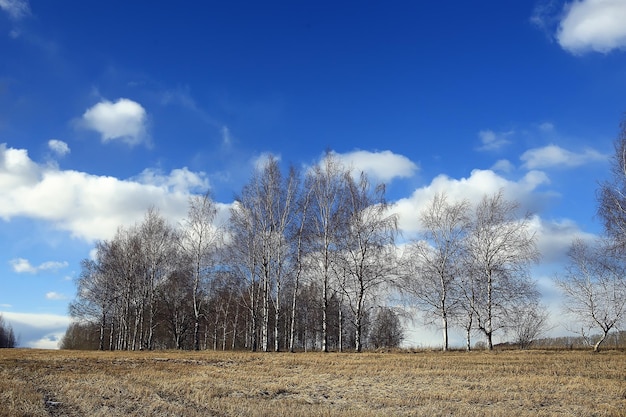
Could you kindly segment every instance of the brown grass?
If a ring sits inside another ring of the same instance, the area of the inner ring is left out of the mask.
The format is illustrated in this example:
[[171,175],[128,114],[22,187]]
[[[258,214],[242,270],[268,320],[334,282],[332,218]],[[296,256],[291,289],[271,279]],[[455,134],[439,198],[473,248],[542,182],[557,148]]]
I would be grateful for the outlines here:
[[271,354],[235,352],[95,352],[20,350],[0,349],[0,416],[318,416],[613,416],[626,416],[626,352],[559,352],[551,351],[374,353],[355,354],[287,353]]

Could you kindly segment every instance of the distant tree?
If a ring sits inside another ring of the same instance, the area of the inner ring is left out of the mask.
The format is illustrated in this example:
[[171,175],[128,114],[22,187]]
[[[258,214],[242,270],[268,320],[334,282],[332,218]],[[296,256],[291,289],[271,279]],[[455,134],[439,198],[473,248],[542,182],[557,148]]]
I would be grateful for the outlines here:
[[580,329],[572,329],[587,339],[593,330],[601,330],[601,335],[592,347],[595,352],[599,351],[600,346],[606,339],[610,331],[617,329],[626,318],[626,263],[622,257],[617,255],[614,249],[613,241],[601,241],[589,244],[581,240],[576,240],[570,249],[569,254],[570,261],[564,275],[556,278],[556,283],[563,293],[565,300],[563,308],[582,324]]
[[320,163],[311,169],[305,181],[305,188],[311,191],[309,211],[307,226],[307,244],[311,260],[311,275],[317,279],[320,284],[321,292],[321,350],[327,353],[329,349],[329,340],[330,302],[333,292],[332,281],[336,277],[333,265],[336,261],[340,241],[346,230],[345,183],[345,168],[333,153],[328,152]]
[[521,349],[527,349],[542,335],[549,330],[549,314],[545,307],[535,301],[528,304],[522,304],[513,308],[509,315],[509,327],[514,339],[513,342]]
[[443,350],[447,351],[449,347],[448,331],[452,320],[456,314],[462,299],[460,291],[461,280],[465,273],[464,269],[465,243],[470,224],[469,205],[466,201],[449,203],[445,194],[436,194],[419,218],[422,228],[420,238],[408,246],[404,256],[405,260],[404,289],[425,313],[428,323],[440,324],[443,332]]
[[64,335],[59,342],[59,349],[78,350],[95,350],[99,348],[100,340],[99,333],[100,333],[98,324],[92,323],[84,323],[72,322],[68,327]]
[[403,330],[401,322],[394,310],[388,307],[380,307],[372,324],[370,332],[370,343],[373,348],[396,348],[400,346],[404,338]]
[[189,265],[188,269],[191,273],[191,279],[189,291],[191,297],[193,312],[193,345],[195,350],[200,350],[200,328],[203,311],[208,296],[206,293],[209,287],[209,282],[218,259],[218,251],[222,246],[222,230],[214,224],[217,212],[216,205],[208,193],[200,196],[192,196],[189,201],[188,215],[182,222],[178,241],[179,248]]
[[0,348],[16,348],[16,340],[12,326],[8,323],[6,323],[2,315],[0,313]]
[[398,232],[397,225],[397,215],[389,213],[389,206],[385,199],[385,188],[383,184],[373,187],[369,181],[366,174],[362,172],[359,179],[355,180],[349,171],[344,174],[345,192],[344,208],[346,217],[346,230],[339,238],[339,248],[336,265],[339,269],[339,286],[351,310],[355,332],[355,348],[358,353],[362,350],[363,338],[363,320],[368,308],[368,301],[377,294],[379,289],[389,283],[396,273],[395,240]]
[[611,239],[613,244],[622,252],[626,252],[626,117],[621,122],[619,136],[614,143],[614,153],[610,161],[610,179],[602,183],[598,192],[598,215],[602,219],[606,233]]
[[534,284],[529,275],[529,266],[538,260],[539,254],[536,248],[535,238],[529,229],[529,215],[519,218],[516,214],[518,207],[517,203],[505,200],[502,191],[490,196],[485,196],[476,207],[467,239],[468,271],[473,277],[465,283],[471,283],[473,298],[473,314],[476,326],[486,337],[489,350],[493,350],[493,334],[500,329],[504,329],[509,325],[507,318],[512,310],[519,306],[537,299],[539,295]]
[[156,294],[160,285],[164,284],[167,277],[175,268],[176,256],[176,233],[173,227],[169,225],[163,216],[154,208],[150,208],[146,213],[143,221],[139,227],[139,235],[141,239],[144,269],[143,292],[147,302],[147,334],[142,347],[153,350],[153,335],[156,324],[155,320],[157,301]]

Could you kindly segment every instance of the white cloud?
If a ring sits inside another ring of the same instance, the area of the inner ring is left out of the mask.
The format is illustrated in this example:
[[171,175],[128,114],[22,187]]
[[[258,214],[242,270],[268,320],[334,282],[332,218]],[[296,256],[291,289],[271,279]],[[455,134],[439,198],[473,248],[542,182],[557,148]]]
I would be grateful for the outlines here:
[[204,173],[197,173],[190,171],[186,166],[181,169],[175,169],[171,171],[169,175],[164,175],[159,170],[151,169],[145,169],[143,172],[133,179],[145,185],[152,185],[163,188],[171,192],[187,192],[191,190],[196,190],[204,193],[209,187],[209,182]]
[[482,144],[479,148],[479,150],[486,151],[496,150],[502,148],[502,147],[511,143],[510,137],[514,134],[514,131],[502,132],[495,132],[492,130],[483,130],[478,133],[478,135],[481,140]]
[[48,141],[48,145],[49,149],[55,153],[60,156],[64,156],[70,153],[70,149],[68,145],[64,142],[60,140],[52,139]]
[[542,256],[542,263],[557,263],[561,265],[567,261],[567,254],[572,244],[575,239],[591,240],[595,238],[595,235],[582,231],[575,222],[568,219],[556,220],[549,221],[543,220],[538,216],[534,216],[530,225],[531,229],[535,234],[537,241],[537,247]]
[[194,173],[185,168],[172,170],[167,176],[154,171],[146,170],[136,178],[124,180],[106,176],[99,176],[71,170],[59,170],[56,166],[39,165],[32,161],[25,150],[8,148],[4,145],[0,145],[0,217],[6,221],[17,216],[26,217],[48,221],[58,229],[70,232],[73,236],[90,241],[111,238],[120,225],[130,225],[142,219],[147,208],[153,206],[159,209],[164,217],[174,223],[186,215],[188,198],[193,191],[199,189],[205,190],[208,184],[204,173]]
[[520,159],[524,162],[523,166],[528,169],[538,169],[558,166],[567,167],[575,167],[598,161],[605,161],[608,157],[592,149],[587,149],[581,153],[575,153],[562,148],[556,145],[549,145],[544,147],[531,149],[525,152],[521,155]]
[[51,292],[46,293],[46,299],[51,300],[65,300],[68,298],[63,294],[61,294],[53,291]]
[[406,238],[419,231],[418,214],[426,207],[435,194],[445,192],[451,201],[467,200],[472,204],[476,204],[486,195],[491,195],[503,189],[506,198],[519,202],[522,212],[538,212],[548,199],[552,198],[552,194],[544,192],[538,192],[537,188],[550,182],[548,178],[542,171],[531,171],[517,181],[508,180],[489,170],[474,170],[468,178],[454,179],[444,175],[440,175],[433,179],[429,185],[416,189],[410,197],[404,198],[395,202],[391,210],[399,215],[399,227]]
[[40,167],[30,159],[26,150],[20,149],[7,148],[6,144],[0,144],[0,190],[10,189],[23,186],[29,186],[36,183],[37,179],[40,174]]
[[30,14],[30,8],[29,4],[27,0],[0,0],[0,9],[1,9],[8,13],[11,18],[17,20],[27,16]]
[[396,178],[407,178],[413,176],[418,169],[417,165],[405,156],[396,154],[390,151],[373,152],[357,150],[352,152],[341,154],[335,154],[338,158],[348,169],[352,169],[358,172],[365,172],[374,179],[383,182],[388,182]]
[[22,313],[4,311],[0,313],[11,325],[18,340],[18,344],[25,347],[47,349],[58,349],[58,342],[63,336],[71,321],[69,317],[65,316],[50,314]]
[[277,162],[281,162],[281,154],[274,154],[270,152],[264,152],[252,159],[252,165],[253,169],[258,171],[264,169],[268,163],[270,158],[274,158]]
[[500,160],[498,160],[491,168],[491,170],[506,173],[512,172],[515,168],[513,164],[508,160],[504,159]]
[[55,271],[64,268],[68,266],[68,262],[64,261],[62,262],[52,261],[48,261],[43,263],[38,266],[33,266],[28,259],[21,258],[16,258],[9,261],[15,273],[26,273],[35,274],[39,272],[46,271]]
[[120,98],[114,103],[107,100],[102,101],[85,111],[82,117],[82,125],[89,129],[94,130],[100,134],[103,142],[109,142],[115,140],[119,140],[132,146],[148,140],[147,131],[147,114],[144,108],[137,102],[124,98]]
[[580,54],[590,51],[605,53],[618,49],[626,49],[626,0],[576,0],[565,6],[565,12],[558,29],[556,37],[562,48],[574,54]]

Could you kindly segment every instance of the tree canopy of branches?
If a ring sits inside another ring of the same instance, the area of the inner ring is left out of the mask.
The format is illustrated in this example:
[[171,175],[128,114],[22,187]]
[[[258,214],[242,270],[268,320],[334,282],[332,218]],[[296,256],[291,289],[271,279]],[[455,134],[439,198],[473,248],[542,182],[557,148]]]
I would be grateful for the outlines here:
[[598,191],[598,214],[604,223],[605,236],[593,243],[577,240],[572,244],[569,254],[570,261],[564,275],[555,279],[565,298],[564,309],[581,322],[581,329],[571,329],[581,334],[586,341],[592,329],[601,330],[601,335],[593,344],[593,350],[597,352],[611,330],[616,330],[623,323],[626,312],[626,136],[626,116],[620,126],[620,132],[614,144],[614,153],[610,162],[610,179],[602,183]]
[[529,229],[529,216],[517,217],[518,204],[514,202],[506,200],[501,191],[491,196],[485,196],[475,209],[467,241],[468,262],[467,266],[470,277],[466,282],[471,286],[474,295],[472,311],[477,323],[476,327],[485,335],[489,350],[493,350],[493,334],[499,329],[506,329],[509,324],[508,317],[513,310],[520,305],[527,304],[537,299],[539,295],[534,282],[529,277],[529,266],[539,259],[534,236]]
[[578,239],[572,246],[569,253],[570,262],[563,277],[557,278],[556,282],[565,297],[563,308],[581,323],[581,329],[572,329],[587,338],[593,330],[601,330],[601,335],[593,345],[593,350],[597,352],[611,330],[617,329],[626,317],[626,264],[623,258],[616,256],[612,242],[602,241],[590,244]]
[[470,224],[469,209],[469,204],[465,201],[454,203],[448,202],[446,195],[442,193],[435,196],[427,207],[420,215],[420,222],[423,231],[420,236],[422,240],[416,240],[408,247],[405,255],[407,270],[405,276],[405,290],[418,304],[426,315],[428,323],[432,323],[431,317],[440,320],[443,333],[443,350],[447,351],[449,347],[448,334],[451,320],[457,313],[461,299],[459,291],[461,285],[460,280],[464,273],[464,260],[466,239]]
[[493,333],[501,329],[506,331],[512,326],[511,317],[522,312],[525,307],[531,305],[538,297],[534,282],[529,277],[529,266],[539,258],[534,238],[529,229],[529,216],[519,218],[516,203],[505,200],[501,191],[493,195],[484,197],[481,202],[472,208],[467,201],[449,202],[445,194],[436,194],[419,217],[422,230],[418,240],[409,245],[405,254],[404,289],[422,310],[428,323],[435,324],[440,321],[443,332],[443,351],[448,349],[448,329],[452,323],[459,323],[465,328],[467,336],[467,346],[470,350],[470,333],[475,329],[485,334],[488,348],[493,350]]
[[448,327],[461,323],[468,332],[480,329],[491,344],[492,333],[513,326],[511,314],[531,305],[537,294],[527,268],[536,258],[534,239],[528,230],[528,217],[516,218],[515,204],[504,200],[501,193],[486,197],[474,208],[466,202],[449,202],[444,194],[437,195],[420,217],[423,233],[407,250],[409,270],[403,272],[397,255],[398,219],[385,197],[385,184],[372,184],[366,174],[346,167],[335,153],[329,152],[302,176],[293,168],[283,172],[278,159],[271,156],[260,163],[231,206],[227,224],[218,224],[220,206],[207,194],[191,196],[186,217],[174,226],[152,207],[138,224],[119,228],[113,238],[95,243],[95,257],[83,260],[77,284],[77,295],[69,307],[74,321],[62,343],[65,347],[133,350],[148,349],[246,349],[256,351],[314,349],[323,351],[397,346],[403,340],[402,327],[395,311],[388,309],[387,297],[400,285],[406,286],[422,310],[443,328],[444,349],[448,348]]

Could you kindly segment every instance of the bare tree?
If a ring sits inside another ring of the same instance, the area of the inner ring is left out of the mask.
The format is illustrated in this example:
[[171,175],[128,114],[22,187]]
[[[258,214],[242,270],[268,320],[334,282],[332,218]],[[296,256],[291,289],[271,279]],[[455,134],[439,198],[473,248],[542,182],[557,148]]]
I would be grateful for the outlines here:
[[400,319],[394,310],[388,307],[379,307],[370,332],[370,344],[375,348],[396,348],[400,346],[404,338],[403,328]]
[[549,314],[545,307],[536,301],[532,301],[527,304],[521,304],[513,308],[509,315],[510,329],[513,335],[515,344],[521,349],[527,349],[543,334],[549,330]]
[[563,277],[556,277],[556,283],[563,293],[565,300],[564,309],[580,322],[582,326],[579,332],[583,337],[589,337],[590,330],[601,330],[601,335],[594,344],[593,350],[597,352],[611,330],[616,329],[624,320],[626,316],[626,265],[621,257],[617,256],[613,246],[613,242],[601,241],[591,245],[581,240],[576,240],[571,247],[569,254],[570,262]]
[[626,251],[626,117],[624,117],[620,126],[620,132],[618,137],[614,144],[614,154],[611,160],[611,178],[601,184],[598,194],[598,203],[599,201],[598,213],[604,224],[605,230],[616,246],[622,251]]
[[191,292],[193,312],[193,345],[195,350],[200,350],[200,324],[202,316],[203,305],[206,301],[207,297],[208,282],[217,259],[217,254],[222,242],[222,231],[214,223],[217,212],[217,208],[209,193],[190,197],[187,217],[182,221],[179,243],[181,249],[190,263],[192,276],[192,285]]
[[341,236],[337,266],[341,269],[337,274],[340,278],[339,285],[353,314],[355,331],[355,347],[357,352],[362,351],[363,335],[363,319],[368,307],[368,299],[375,295],[376,290],[391,280],[396,271],[395,240],[398,232],[397,225],[397,215],[389,213],[389,206],[385,199],[385,188],[382,184],[375,187],[371,186],[366,174],[362,172],[357,182],[350,173],[346,171],[344,175],[345,191],[345,211],[347,228]]
[[310,212],[307,233],[307,238],[311,260],[312,273],[319,279],[322,292],[322,333],[321,348],[322,352],[328,352],[329,334],[329,304],[332,292],[331,281],[334,275],[333,266],[334,259],[338,249],[340,237],[345,230],[345,204],[343,199],[345,195],[345,169],[337,158],[332,153],[328,152],[320,163],[313,167],[307,176],[305,187],[311,191]]
[[154,330],[156,325],[155,320],[157,300],[155,296],[159,285],[163,284],[167,276],[174,268],[172,261],[176,259],[175,250],[176,250],[175,243],[176,240],[175,231],[166,221],[155,208],[150,208],[147,212],[142,223],[139,228],[139,232],[141,237],[144,260],[145,273],[144,286],[143,290],[147,301],[147,314],[148,312],[147,334],[144,343],[144,347],[150,350],[153,348],[153,341]]
[[472,279],[467,281],[472,283],[473,309],[476,326],[486,337],[489,350],[493,350],[493,333],[508,326],[507,315],[514,306],[536,299],[539,295],[529,275],[529,266],[539,259],[534,236],[529,229],[529,215],[520,218],[516,214],[518,207],[517,203],[505,200],[501,191],[494,195],[485,197],[476,207],[467,241],[469,261],[468,266]]
[[12,326],[4,320],[2,314],[0,314],[0,348],[16,348],[16,340]]
[[[469,204],[465,201],[449,203],[445,194],[436,194],[430,203],[420,215],[420,222],[422,227],[421,240],[414,241],[405,251],[405,264],[409,268],[406,272],[404,289],[414,298],[425,313],[429,323],[436,324],[431,318],[440,321],[443,334],[443,350],[447,351],[449,347],[448,333],[451,321],[454,317],[462,300],[460,291],[461,279],[464,275],[465,240],[469,227]],[[471,287],[467,287],[467,291],[471,291]]]

